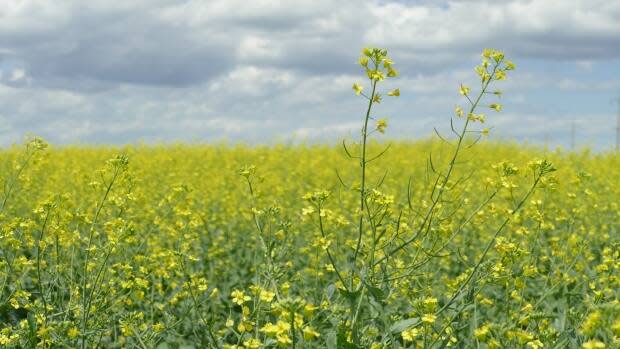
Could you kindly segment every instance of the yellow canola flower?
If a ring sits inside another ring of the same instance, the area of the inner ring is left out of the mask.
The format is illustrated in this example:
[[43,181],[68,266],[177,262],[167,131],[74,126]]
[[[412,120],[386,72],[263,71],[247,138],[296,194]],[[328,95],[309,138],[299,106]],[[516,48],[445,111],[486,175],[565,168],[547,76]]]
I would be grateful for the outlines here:
[[259,331],[264,333],[269,336],[274,336],[287,333],[291,328],[291,326],[289,322],[285,322],[281,320],[280,320],[275,324],[269,322],[262,327]]
[[246,302],[250,301],[252,297],[247,296],[243,291],[237,290],[235,290],[231,292],[232,302],[238,305],[242,305]]
[[165,329],[165,325],[163,323],[159,322],[157,323],[155,323],[152,327],[154,332],[156,333],[160,333]]
[[292,340],[289,336],[288,334],[278,334],[276,337],[277,343],[281,346],[286,346],[292,344]]
[[457,106],[455,108],[455,113],[458,117],[462,117],[464,116],[464,112],[462,108],[463,107]]
[[383,118],[382,119],[378,119],[376,122],[376,130],[381,133],[385,133],[385,129],[386,129],[388,125],[387,123],[387,119]]
[[69,338],[74,339],[78,337],[80,333],[79,329],[78,328],[74,326],[75,327],[71,327],[67,332],[67,334]]
[[606,347],[606,345],[602,342],[595,340],[591,340],[584,343],[583,342],[582,348],[585,349],[605,349]]
[[615,335],[619,337],[620,337],[620,317],[618,317],[618,318],[614,323],[611,328]]
[[526,347],[530,349],[540,349],[544,348],[544,345],[540,340],[536,339],[537,340],[530,341],[526,343]]
[[435,322],[437,317],[433,314],[424,314],[421,318],[422,322],[426,323],[431,324]]
[[387,93],[388,96],[400,96],[400,92],[399,88],[395,88],[397,89],[392,90]]
[[246,347],[244,348],[253,349],[257,349],[261,347],[262,346],[262,342],[259,339],[253,338],[250,339],[245,341],[244,340],[243,345]]
[[320,333],[319,333],[309,326],[308,326],[303,329],[303,334],[304,340],[308,341],[313,340],[319,337],[320,337]]
[[401,332],[401,335],[404,341],[407,342],[411,342],[415,340],[415,339],[420,333],[419,329],[415,328],[410,328],[412,329],[408,329]]
[[379,70],[368,70],[367,73],[368,78],[374,81],[382,81],[385,79],[385,75],[383,71]]
[[261,290],[260,293],[259,297],[261,301],[269,303],[274,299],[275,295],[275,293],[267,290]]
[[362,93],[363,87],[360,85],[356,83],[354,83],[352,87],[355,92],[356,95],[360,95]]
[[492,53],[491,58],[496,61],[495,62],[499,63],[500,61],[504,59],[504,53],[500,51],[496,51]]
[[493,109],[498,112],[500,112],[502,108],[502,105],[500,104],[494,103],[489,105],[489,108]]
[[486,338],[490,331],[490,327],[488,325],[484,325],[484,326],[478,328],[474,330],[474,336],[479,340],[483,340]]
[[242,333],[247,332],[251,332],[254,327],[254,323],[250,321],[242,320],[244,321],[240,321],[237,327],[237,330]]

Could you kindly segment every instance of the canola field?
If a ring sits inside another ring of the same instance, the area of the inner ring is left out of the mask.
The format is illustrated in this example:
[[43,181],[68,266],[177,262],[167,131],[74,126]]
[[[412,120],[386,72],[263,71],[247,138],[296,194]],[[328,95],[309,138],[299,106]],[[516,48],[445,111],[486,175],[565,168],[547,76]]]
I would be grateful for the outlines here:
[[484,140],[490,131],[484,111],[499,112],[501,91],[489,89],[516,68],[499,50],[485,49],[481,64],[474,69],[481,81],[478,91],[462,84],[459,89],[466,107],[457,106],[450,124],[455,136],[415,142],[392,142],[376,138],[388,129],[388,119],[374,117],[374,110],[383,100],[400,96],[398,88],[383,93],[381,82],[399,75],[385,49],[365,48],[359,62],[369,81],[353,84],[354,93],[367,105],[359,139],[349,139],[338,145],[255,146],[207,145],[136,145],[123,147],[49,146],[39,137],[0,152],[0,346],[4,348],[206,348],[229,349],[292,348],[364,349],[405,348],[574,348],[593,349],[620,348],[620,154],[616,153],[566,152]]
[[[433,177],[428,155],[433,154],[433,167],[440,168],[449,162],[450,148],[438,141],[396,143],[367,169],[367,180],[374,188],[367,196],[367,213],[359,213],[359,166],[338,146],[284,146],[264,147],[187,145],[111,147],[48,147],[36,138],[27,145],[2,151],[0,156],[4,186],[1,206],[0,257],[0,342],[4,348],[91,348],[443,348],[617,348],[620,344],[620,156],[612,153],[567,153],[499,143],[480,143],[459,161],[440,201],[433,205]],[[541,165],[537,158],[547,158],[556,170],[543,176],[534,190],[530,190]],[[357,258],[352,261],[358,242],[357,232],[360,215],[366,222]],[[383,144],[369,143],[369,152],[383,150]]]

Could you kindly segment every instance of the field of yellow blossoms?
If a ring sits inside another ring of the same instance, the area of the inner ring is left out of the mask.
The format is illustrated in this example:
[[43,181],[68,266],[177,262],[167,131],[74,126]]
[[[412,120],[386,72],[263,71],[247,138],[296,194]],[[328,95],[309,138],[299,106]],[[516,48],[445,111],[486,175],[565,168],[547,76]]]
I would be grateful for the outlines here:
[[[356,171],[340,148],[324,146],[274,147],[183,146],[110,148],[44,148],[44,144],[34,140],[26,149],[18,147],[1,152],[4,191],[0,219],[1,345],[7,348],[73,348],[85,341],[87,347],[164,348],[194,347],[252,348],[298,347],[303,348],[348,348],[348,296],[327,255],[328,246],[335,264],[347,269],[347,250],[354,250],[357,218],[355,191],[342,185]],[[620,344],[620,157],[610,154],[548,152],[504,144],[479,144],[461,167],[463,186],[437,214],[443,217],[402,254],[366,270],[381,277],[363,303],[352,308],[361,312],[360,346],[375,348],[392,347],[564,348],[617,348]],[[369,171],[369,177],[383,185],[370,196],[372,210],[382,216],[376,228],[367,227],[366,236],[378,238],[376,260],[380,259],[389,240],[404,241],[415,235],[420,218],[409,206],[408,190],[414,207],[425,208],[431,201],[422,195],[429,186],[426,155],[431,151],[441,156],[443,149],[439,142],[397,143]],[[490,240],[531,180],[527,162],[545,154],[557,169],[501,232],[475,278],[449,307],[445,307]],[[314,195],[318,187],[327,197],[317,214],[317,207],[303,197]],[[442,255],[432,255],[433,245],[448,244]],[[252,196],[245,176],[254,175]],[[506,165],[516,173],[508,178],[502,171]],[[498,192],[482,209],[476,210],[499,188]],[[467,223],[464,212],[476,212]]]
[[[395,143],[374,138],[387,130],[387,120],[372,118],[373,108],[382,101],[380,81],[398,75],[385,50],[365,48],[359,61],[367,76],[367,84],[354,84],[353,91],[368,104],[360,139],[346,140],[339,145],[252,146],[230,145],[135,145],[123,147],[50,146],[38,137],[0,152],[0,348],[207,348],[230,349],[287,348],[369,349],[396,348],[582,348],[587,349],[620,348],[620,157],[618,153],[568,152],[478,139],[488,133],[481,107],[500,112],[501,106],[492,101],[501,93],[486,89],[515,68],[499,51],[484,50],[482,64],[474,70],[481,78],[480,92],[461,84],[459,91],[468,107],[457,107],[451,126],[457,137]],[[384,97],[399,97],[397,88]]]

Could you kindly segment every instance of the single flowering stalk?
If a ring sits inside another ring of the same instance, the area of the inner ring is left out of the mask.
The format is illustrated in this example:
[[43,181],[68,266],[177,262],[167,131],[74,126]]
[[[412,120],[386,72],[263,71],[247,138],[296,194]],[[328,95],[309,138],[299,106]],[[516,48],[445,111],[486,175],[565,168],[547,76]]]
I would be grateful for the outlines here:
[[[465,85],[461,84],[458,92],[465,97],[470,105],[466,114],[461,106],[457,106],[455,110],[457,117],[461,118],[466,116],[462,129],[457,134],[457,142],[452,155],[445,174],[438,173],[431,197],[432,201],[416,233],[410,238],[404,241],[374,263],[376,265],[391,257],[415,241],[421,234],[425,234],[430,230],[434,212],[442,197],[453,172],[459,155],[461,151],[471,124],[475,122],[484,123],[485,119],[484,114],[476,114],[477,109],[492,82],[505,79],[507,70],[513,70],[515,66],[512,62],[505,60],[502,52],[486,48],[483,52],[483,59],[482,64],[475,69],[480,78],[481,86],[480,91],[473,100],[470,94],[471,89]],[[493,104],[491,108],[497,111],[502,108],[497,104]],[[484,134],[488,134],[488,129],[484,129],[479,133]],[[493,94],[498,95],[495,91]]]
[[[399,74],[393,67],[393,61],[387,55],[387,50],[375,48],[364,48],[362,51],[362,56],[359,61],[361,66],[365,69],[371,85],[371,94],[368,96],[362,93],[363,87],[356,83],[353,86],[356,95],[361,95],[368,99],[368,103],[364,119],[361,135],[361,147],[359,159],[361,168],[360,173],[361,182],[360,189],[358,232],[358,237],[352,263],[349,288],[353,290],[354,273],[356,261],[359,255],[361,249],[364,227],[364,221],[363,214],[365,210],[366,192],[366,168],[369,161],[367,159],[367,148],[369,132],[368,128],[372,110],[375,103],[380,103],[381,99],[381,95],[377,93],[377,85],[387,77],[395,77]],[[377,120],[376,131],[384,133],[387,126],[387,120],[382,118]],[[400,95],[400,89],[394,89],[386,94],[396,97]],[[368,66],[372,63],[372,69]]]
[[[366,171],[369,160],[367,158],[367,150],[369,131],[369,124],[373,107],[375,103],[380,103],[382,99],[381,95],[377,91],[377,86],[379,82],[398,75],[397,71],[393,67],[393,62],[387,55],[387,50],[376,48],[364,48],[359,63],[365,70],[371,86],[371,94],[366,96],[363,92],[363,87],[357,83],[353,84],[353,89],[357,95],[361,95],[367,98],[368,102],[361,132],[361,146],[359,158],[360,168],[359,208],[358,231],[356,246],[353,256],[350,268],[349,285],[348,289],[355,294],[363,287],[362,283],[356,287],[354,283],[357,276],[357,270],[356,263],[361,251],[364,231],[364,213],[367,209],[366,205],[367,195],[367,178]],[[357,319],[359,315],[360,306],[363,296],[363,289],[358,299],[352,299],[350,303],[351,311],[351,327],[353,343],[358,344],[359,340],[357,324]],[[375,131],[380,133],[384,133],[387,126],[387,119],[377,119]],[[386,94],[395,97],[400,96],[400,89],[394,89]],[[371,220],[372,216],[367,218]]]

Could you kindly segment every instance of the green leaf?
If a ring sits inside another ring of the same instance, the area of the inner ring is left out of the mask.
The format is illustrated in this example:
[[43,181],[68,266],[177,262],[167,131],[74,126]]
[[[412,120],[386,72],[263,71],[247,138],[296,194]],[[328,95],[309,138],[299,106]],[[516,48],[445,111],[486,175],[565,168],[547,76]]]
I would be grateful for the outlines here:
[[421,322],[419,317],[414,317],[416,318],[410,318],[401,320],[395,323],[390,327],[390,331],[393,333],[399,333]]
[[353,302],[355,302],[358,298],[361,292],[358,290],[353,292],[347,291],[348,290],[338,288],[338,290],[340,293],[342,295],[350,301]]
[[364,283],[370,294],[378,301],[382,301],[386,298],[386,294],[385,293],[382,289],[375,287],[368,285],[370,284]]
[[327,334],[326,339],[326,345],[327,349],[337,349],[337,341],[338,343],[337,336],[337,332],[335,331],[331,331]]
[[327,288],[327,298],[331,300],[337,288],[335,284],[330,284]]
[[337,349],[362,349],[362,348],[352,343],[351,343],[347,340],[347,336],[346,331],[342,328],[341,328],[338,333],[337,338]]

